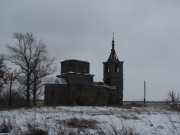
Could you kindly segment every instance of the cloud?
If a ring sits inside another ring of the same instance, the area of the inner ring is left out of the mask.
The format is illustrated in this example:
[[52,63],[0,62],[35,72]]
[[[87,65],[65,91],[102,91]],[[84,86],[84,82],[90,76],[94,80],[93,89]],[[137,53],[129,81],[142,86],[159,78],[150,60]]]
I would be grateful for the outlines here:
[[[124,73],[125,95],[124,93],[125,100],[136,100],[143,99],[143,81],[147,79],[147,83],[149,90],[149,100],[161,100],[165,97],[168,90],[173,89],[178,90],[180,86],[179,81],[179,73],[180,63],[177,61],[180,56],[179,50],[180,50],[179,44],[180,26],[179,7],[180,3],[179,1],[157,0],[146,1],[142,0],[134,1],[110,0],[93,0],[89,1],[79,0],[73,1],[67,0],[63,1],[55,0],[52,1],[36,0],[27,1],[21,0],[12,1],[2,0],[0,2],[0,30],[0,44],[3,45],[7,43],[13,44],[12,35],[13,32],[33,32],[36,36],[44,41],[47,45],[49,54],[57,57],[57,64],[64,59],[70,59],[72,58],[86,60],[91,63],[91,73],[95,75],[95,80],[102,81],[102,62],[106,61],[110,53],[112,36],[112,33],[115,32],[115,46],[118,57],[125,62],[124,65]],[[5,47],[1,48],[0,53],[6,52]]]

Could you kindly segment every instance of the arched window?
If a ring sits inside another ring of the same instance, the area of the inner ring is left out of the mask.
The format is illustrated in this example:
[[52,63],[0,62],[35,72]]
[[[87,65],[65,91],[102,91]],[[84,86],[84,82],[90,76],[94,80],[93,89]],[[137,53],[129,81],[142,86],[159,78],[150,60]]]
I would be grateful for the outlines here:
[[119,72],[120,70],[119,65],[115,65],[115,72]]
[[107,72],[109,72],[109,67],[107,67]]
[[107,72],[109,72],[110,71],[109,66],[110,65],[106,65],[105,70]]

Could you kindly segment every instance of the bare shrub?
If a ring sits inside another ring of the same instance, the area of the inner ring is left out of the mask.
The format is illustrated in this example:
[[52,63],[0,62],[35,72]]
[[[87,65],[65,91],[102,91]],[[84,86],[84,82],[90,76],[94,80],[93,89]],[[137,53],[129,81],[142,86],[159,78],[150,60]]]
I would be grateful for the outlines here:
[[69,119],[66,124],[67,124],[67,126],[75,128],[81,128],[79,129],[85,128],[96,129],[97,127],[98,121],[97,121],[93,119],[87,119],[89,120],[82,118],[81,119],[75,118],[71,118],[73,119]]
[[61,120],[57,120],[55,125],[52,127],[51,126],[51,130],[54,130],[52,131],[58,135],[59,135],[63,134],[61,135],[66,134],[68,133],[68,130],[65,125],[65,121]]
[[7,122],[4,120],[0,126],[0,133],[9,133],[12,129],[12,125],[10,121],[10,120]]
[[[65,135],[63,134],[72,135],[94,135],[94,134],[98,135],[102,135],[104,134],[99,134],[100,132],[100,128],[96,129],[96,127],[94,123],[95,120],[90,120],[92,119],[88,120],[83,119],[71,118],[73,119],[65,120],[58,120],[56,125],[52,127],[51,128],[55,134],[60,135]],[[93,127],[93,131],[92,129]]]
[[168,93],[167,104],[171,106],[174,110],[180,111],[180,98],[178,93],[177,95],[177,93],[173,91],[169,91]]
[[105,134],[112,135],[140,135],[140,133],[136,132],[134,128],[127,127],[123,122],[121,122],[122,126],[121,124],[121,128],[119,128],[112,122],[110,125],[110,127],[105,127],[106,130],[107,128],[107,133]]
[[135,115],[122,114],[124,113],[120,114],[120,116],[118,116],[126,120],[133,119],[134,120],[138,120],[139,118]]
[[39,129],[39,126],[36,124],[27,123],[26,127],[28,128],[28,132],[24,135],[48,135],[48,131],[44,130],[43,131],[40,127]]
[[138,103],[134,101],[130,103],[129,106],[132,107],[144,107],[144,105],[140,103]]

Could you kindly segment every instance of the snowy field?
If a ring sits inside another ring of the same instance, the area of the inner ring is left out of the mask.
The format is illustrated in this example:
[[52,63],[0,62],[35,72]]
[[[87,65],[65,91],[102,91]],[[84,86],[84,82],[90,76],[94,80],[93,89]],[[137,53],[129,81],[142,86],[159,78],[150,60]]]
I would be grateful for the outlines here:
[[[143,107],[129,107],[125,108],[113,107],[97,107],[67,106],[69,107],[61,106],[57,107],[43,107],[28,109],[17,109],[6,111],[0,111],[0,132],[6,131],[10,132],[5,134],[10,135],[25,135],[23,134],[32,135],[39,135],[46,135],[44,134],[51,135],[72,134],[76,134],[89,135],[89,134],[96,135],[111,135],[118,134],[116,135],[124,134],[128,134],[132,133],[132,135],[136,134],[145,135],[178,135],[180,132],[180,116],[179,112],[172,111],[164,107],[153,106]],[[0,133],[0,135],[5,135],[4,133]]]

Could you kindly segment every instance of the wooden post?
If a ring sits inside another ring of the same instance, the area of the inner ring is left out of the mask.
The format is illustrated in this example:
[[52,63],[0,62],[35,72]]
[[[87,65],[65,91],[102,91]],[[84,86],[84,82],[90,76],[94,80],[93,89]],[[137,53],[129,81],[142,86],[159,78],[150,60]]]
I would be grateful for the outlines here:
[[146,103],[146,82],[144,80],[144,106]]
[[13,73],[11,73],[10,78],[10,87],[9,100],[9,105],[11,108],[12,104],[12,85],[13,77]]

